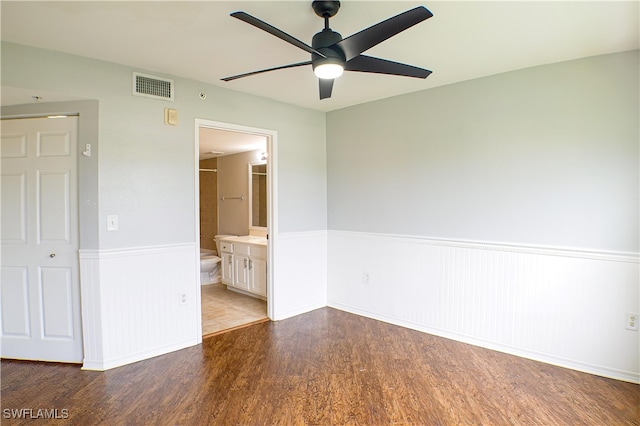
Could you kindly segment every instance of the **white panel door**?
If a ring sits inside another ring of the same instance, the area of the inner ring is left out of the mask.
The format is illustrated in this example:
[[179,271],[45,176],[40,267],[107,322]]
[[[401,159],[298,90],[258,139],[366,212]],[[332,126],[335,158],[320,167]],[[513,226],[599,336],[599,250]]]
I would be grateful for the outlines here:
[[78,260],[77,151],[77,117],[51,119],[41,118],[2,120],[0,152],[1,162],[1,224],[0,237],[2,246],[0,288],[1,356],[7,358],[69,362],[82,362],[82,346]]

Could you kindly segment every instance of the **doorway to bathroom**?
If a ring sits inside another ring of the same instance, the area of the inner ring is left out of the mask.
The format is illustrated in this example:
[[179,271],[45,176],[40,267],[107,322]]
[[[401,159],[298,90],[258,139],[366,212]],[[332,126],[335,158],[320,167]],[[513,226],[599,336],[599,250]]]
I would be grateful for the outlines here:
[[201,327],[203,336],[213,335],[258,322],[267,321],[271,318],[273,287],[272,283],[273,245],[268,234],[274,235],[276,220],[274,200],[275,180],[276,132],[268,130],[206,120],[196,119],[196,163],[198,171],[196,175],[196,233],[199,237],[200,258],[197,263],[199,270]]

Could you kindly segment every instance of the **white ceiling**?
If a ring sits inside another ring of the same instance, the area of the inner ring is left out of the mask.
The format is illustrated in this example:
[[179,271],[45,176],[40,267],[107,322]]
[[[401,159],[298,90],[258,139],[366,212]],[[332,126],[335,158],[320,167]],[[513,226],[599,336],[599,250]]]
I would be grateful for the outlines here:
[[202,160],[236,154],[242,152],[258,150],[267,151],[267,140],[265,136],[242,132],[224,130],[206,127],[199,127],[199,159]]
[[[313,35],[322,29],[323,23],[313,12],[310,1],[194,1],[155,2],[141,1],[14,2],[3,0],[1,4],[1,36],[3,40],[115,62],[158,74],[181,76],[231,89],[323,111],[328,111],[396,95],[523,68],[601,54],[639,49],[639,2],[515,1],[492,2],[482,1],[343,1],[338,15],[331,19],[331,27],[345,37],[415,6],[425,5],[435,16],[368,50],[367,54],[430,69],[434,73],[425,80],[364,73],[346,73],[336,81],[331,99],[319,100],[317,82],[309,66],[266,73],[225,83],[220,78],[245,72],[309,60],[309,54],[250,25],[229,16],[232,11],[242,10],[269,23],[309,44]],[[3,90],[3,104],[32,102],[31,92]]]

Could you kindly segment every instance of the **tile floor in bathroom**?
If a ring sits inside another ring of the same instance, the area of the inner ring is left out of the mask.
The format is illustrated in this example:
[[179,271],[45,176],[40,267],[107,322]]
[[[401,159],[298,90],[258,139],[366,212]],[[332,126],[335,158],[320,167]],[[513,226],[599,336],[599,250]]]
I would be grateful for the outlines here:
[[240,294],[231,290],[227,290],[226,285],[219,283],[201,286],[202,310],[202,320],[203,336],[214,334],[226,330],[261,321],[268,320],[266,301]]

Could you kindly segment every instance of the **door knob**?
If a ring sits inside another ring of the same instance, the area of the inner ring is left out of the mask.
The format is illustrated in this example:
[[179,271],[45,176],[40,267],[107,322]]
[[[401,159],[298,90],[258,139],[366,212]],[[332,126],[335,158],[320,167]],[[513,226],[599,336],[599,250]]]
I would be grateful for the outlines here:
[[52,253],[48,256],[51,258],[55,258],[56,256],[56,254],[54,253]]

